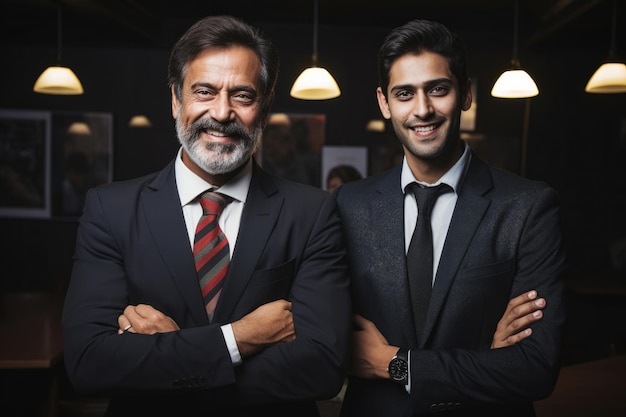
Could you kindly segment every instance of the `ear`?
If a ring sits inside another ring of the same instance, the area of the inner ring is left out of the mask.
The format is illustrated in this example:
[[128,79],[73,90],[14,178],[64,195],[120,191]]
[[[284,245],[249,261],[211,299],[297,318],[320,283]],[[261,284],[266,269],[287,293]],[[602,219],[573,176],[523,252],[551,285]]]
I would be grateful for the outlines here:
[[472,83],[470,79],[467,86],[467,92],[466,90],[464,101],[462,105],[462,109],[463,111],[467,111],[471,106],[473,98],[472,95]]
[[180,102],[179,102],[175,93],[175,85],[171,85],[171,97],[172,115],[174,119],[176,119],[178,115],[178,111],[180,106]]
[[391,118],[391,114],[389,109],[389,105],[387,100],[383,92],[381,87],[378,87],[376,91],[377,95],[377,98],[380,110],[383,117],[388,120]]

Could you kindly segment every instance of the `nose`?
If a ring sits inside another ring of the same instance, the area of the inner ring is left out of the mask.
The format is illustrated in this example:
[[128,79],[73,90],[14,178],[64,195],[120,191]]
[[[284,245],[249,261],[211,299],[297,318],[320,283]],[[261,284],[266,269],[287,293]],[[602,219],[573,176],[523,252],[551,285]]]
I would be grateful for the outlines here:
[[434,112],[431,101],[428,95],[424,91],[418,90],[416,95],[414,109],[413,108],[414,113],[418,118],[423,119],[427,119]]
[[220,122],[224,122],[234,120],[235,116],[235,112],[233,106],[231,105],[230,98],[227,94],[218,94],[210,103],[209,111],[209,115],[214,119]]

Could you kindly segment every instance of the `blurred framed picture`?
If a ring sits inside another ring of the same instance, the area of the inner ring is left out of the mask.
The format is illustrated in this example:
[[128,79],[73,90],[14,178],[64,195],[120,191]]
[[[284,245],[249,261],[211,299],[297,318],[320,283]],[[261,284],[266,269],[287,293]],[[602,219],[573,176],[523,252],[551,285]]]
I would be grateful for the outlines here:
[[50,112],[19,110],[0,110],[0,217],[50,217],[50,184],[51,116]]
[[111,113],[83,112],[52,112],[52,147],[51,180],[51,214],[55,217],[72,217],[79,216],[82,212],[87,190],[98,185],[104,184],[112,181],[113,145],[112,131],[113,125],[113,119]]
[[326,118],[325,114],[273,113],[270,117],[268,123],[263,132],[262,146],[257,155],[257,160],[262,167],[269,172],[287,179],[314,186],[320,187],[321,151],[325,141]]
[[108,113],[31,111],[27,110],[0,110],[0,217],[76,217],[81,214],[86,193],[89,188],[112,181],[112,115]]

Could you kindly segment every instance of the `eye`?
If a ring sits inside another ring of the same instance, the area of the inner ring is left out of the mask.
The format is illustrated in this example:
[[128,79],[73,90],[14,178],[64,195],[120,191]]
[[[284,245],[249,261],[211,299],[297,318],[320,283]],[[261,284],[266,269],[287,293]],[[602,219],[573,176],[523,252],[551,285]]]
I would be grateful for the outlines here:
[[215,92],[208,88],[197,88],[197,89],[193,91],[193,96],[200,100],[209,100],[215,97]]
[[401,101],[406,101],[411,99],[414,95],[415,94],[411,91],[405,90],[400,90],[394,95]]
[[439,85],[440,86],[436,86],[429,91],[429,94],[435,96],[444,96],[448,94],[450,90],[448,87]]
[[250,105],[256,102],[258,97],[254,94],[247,92],[237,92],[239,93],[235,93],[232,97],[234,101],[235,102],[241,105]]

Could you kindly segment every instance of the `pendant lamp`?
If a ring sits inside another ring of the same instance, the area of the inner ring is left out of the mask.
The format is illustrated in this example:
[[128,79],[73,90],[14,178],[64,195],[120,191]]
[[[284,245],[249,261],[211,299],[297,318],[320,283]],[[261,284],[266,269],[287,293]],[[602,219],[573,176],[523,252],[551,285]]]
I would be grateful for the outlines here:
[[585,91],[589,93],[599,93],[603,94],[626,93],[626,64],[616,58],[616,39],[617,17],[617,0],[614,0],[613,5],[611,44],[608,60],[598,68],[592,76],[585,87]]
[[500,98],[525,98],[537,96],[539,93],[538,87],[532,78],[521,66],[518,57],[518,40],[519,0],[514,0],[514,29],[513,56],[511,62],[511,68],[502,73],[494,85],[491,91],[492,96]]
[[149,118],[145,115],[141,114],[137,114],[132,117],[129,122],[129,127],[140,128],[148,128],[152,126],[152,124]]
[[338,97],[341,93],[337,83],[329,72],[325,68],[317,66],[317,40],[319,0],[314,0],[313,48],[312,66],[304,70],[295,81],[291,89],[290,94],[292,97],[305,100],[324,100]]
[[84,93],[83,87],[80,81],[73,71],[69,67],[61,66],[62,46],[62,27],[61,8],[57,7],[57,65],[46,68],[38,78],[34,84],[33,91],[41,94],[64,95],[79,95]]

